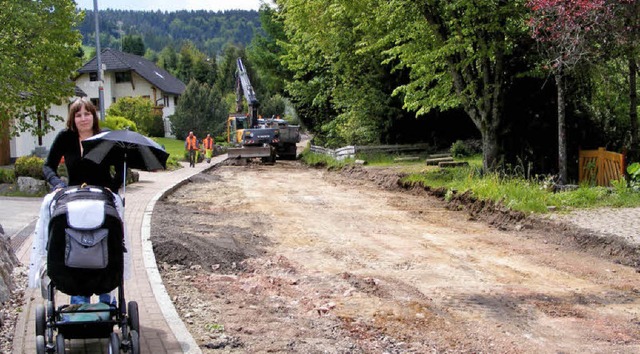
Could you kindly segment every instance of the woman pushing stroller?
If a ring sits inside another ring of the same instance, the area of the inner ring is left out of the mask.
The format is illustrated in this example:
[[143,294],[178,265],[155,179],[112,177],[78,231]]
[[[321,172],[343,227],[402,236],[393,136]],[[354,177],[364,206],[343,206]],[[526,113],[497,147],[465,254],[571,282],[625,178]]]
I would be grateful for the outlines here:
[[[35,231],[29,271],[29,287],[47,288],[43,295],[47,301],[46,313],[41,304],[36,309],[36,346],[38,353],[50,352],[54,349],[53,332],[57,329],[55,344],[57,352],[64,353],[64,339],[111,337],[110,344],[111,352],[119,352],[119,348],[131,349],[135,353],[139,352],[139,329],[137,303],[124,301],[123,283],[130,256],[126,256],[126,239],[123,204],[117,192],[123,182],[124,171],[117,165],[123,162],[105,160],[99,164],[83,157],[82,141],[100,133],[99,123],[95,106],[89,101],[77,99],[70,106],[65,129],[56,136],[43,169],[47,182],[52,186],[53,192],[44,197]],[[56,289],[71,296],[70,305],[64,305],[56,312],[54,300]],[[68,177],[68,183],[64,182],[56,171],[63,158]],[[116,324],[123,329],[123,342],[113,329]],[[91,294],[99,294],[99,304],[90,304]],[[118,296],[110,296],[117,288]],[[48,277],[52,283],[45,284]]]
[[[96,107],[89,101],[82,99],[77,99],[70,105],[69,113],[66,123],[66,129],[62,130],[55,138],[43,168],[46,181],[52,186],[53,193],[44,198],[43,205],[49,205],[55,192],[65,187],[84,184],[105,187],[114,193],[114,198],[119,199],[117,192],[123,182],[123,171],[119,168],[114,168],[115,175],[111,174],[111,166],[118,167],[113,164],[97,164],[87,159],[82,159],[83,149],[81,142],[101,132]],[[57,171],[62,158],[66,167],[68,178],[68,183],[63,182]],[[90,302],[90,298],[86,296],[71,295],[71,304],[80,304]],[[99,301],[108,304],[113,304],[110,293],[99,294]],[[41,208],[40,220],[44,223],[48,221],[47,215],[41,215],[45,208]]]

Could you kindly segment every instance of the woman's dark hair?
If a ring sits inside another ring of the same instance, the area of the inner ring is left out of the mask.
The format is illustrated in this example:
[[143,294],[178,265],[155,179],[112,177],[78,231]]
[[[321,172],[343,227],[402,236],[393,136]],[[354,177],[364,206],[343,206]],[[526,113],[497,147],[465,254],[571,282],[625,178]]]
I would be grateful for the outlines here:
[[69,113],[68,118],[66,122],[66,128],[72,131],[77,132],[77,128],[75,122],[75,114],[83,107],[92,114],[93,118],[93,135],[98,134],[100,131],[99,121],[96,108],[91,101],[79,98],[72,102],[69,108]]

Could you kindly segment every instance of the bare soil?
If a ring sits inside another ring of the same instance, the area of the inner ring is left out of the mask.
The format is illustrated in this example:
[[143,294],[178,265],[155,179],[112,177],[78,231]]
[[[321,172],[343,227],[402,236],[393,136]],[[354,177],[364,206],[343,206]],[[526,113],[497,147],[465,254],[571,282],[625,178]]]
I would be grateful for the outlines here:
[[307,168],[294,161],[279,161],[274,165],[251,164],[219,166],[212,171],[195,176],[190,182],[156,204],[152,219],[152,241],[164,283],[182,318],[204,353],[259,353],[276,352],[317,353],[640,353],[640,284],[637,269],[638,249],[601,235],[506,210],[499,205],[477,201],[465,194],[455,196],[450,203],[442,200],[443,192],[399,183],[401,174],[392,169],[356,167],[337,172]]

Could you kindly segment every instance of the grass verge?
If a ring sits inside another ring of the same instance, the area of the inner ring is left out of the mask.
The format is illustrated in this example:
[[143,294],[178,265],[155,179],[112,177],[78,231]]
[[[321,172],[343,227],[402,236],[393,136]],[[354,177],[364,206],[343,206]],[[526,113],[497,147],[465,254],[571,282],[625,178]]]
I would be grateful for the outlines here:
[[[598,187],[581,185],[574,189],[559,192],[555,191],[549,179],[544,177],[525,178],[522,170],[512,169],[504,173],[482,173],[482,157],[477,155],[454,160],[468,162],[469,166],[446,168],[424,166],[424,158],[413,162],[403,162],[402,165],[408,173],[403,182],[415,185],[427,186],[433,188],[445,188],[447,196],[468,192],[473,196],[481,200],[489,200],[499,203],[512,210],[528,213],[545,213],[552,209],[563,211],[582,208],[611,207],[640,207],[640,193],[631,188],[623,181],[614,182],[612,187]],[[304,151],[302,161],[310,165],[331,168],[341,168],[354,160],[337,161],[331,157]],[[376,154],[375,156],[359,157],[367,160],[368,165],[377,166],[393,165],[394,156]]]

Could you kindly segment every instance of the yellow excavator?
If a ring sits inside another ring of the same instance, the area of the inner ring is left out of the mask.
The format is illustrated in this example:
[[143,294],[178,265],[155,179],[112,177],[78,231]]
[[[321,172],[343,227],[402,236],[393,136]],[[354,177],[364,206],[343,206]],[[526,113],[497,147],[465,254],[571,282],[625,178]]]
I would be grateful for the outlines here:
[[[268,128],[263,125],[259,125],[257,112],[259,104],[245,68],[240,57],[237,60],[236,83],[236,112],[228,116],[227,123],[227,141],[235,147],[228,149],[228,157],[237,159],[244,158],[261,158],[263,162],[275,162],[276,158],[276,150],[273,145],[279,143],[279,129],[275,128]],[[247,101],[248,113],[243,113],[243,105],[242,99],[243,95]]]

